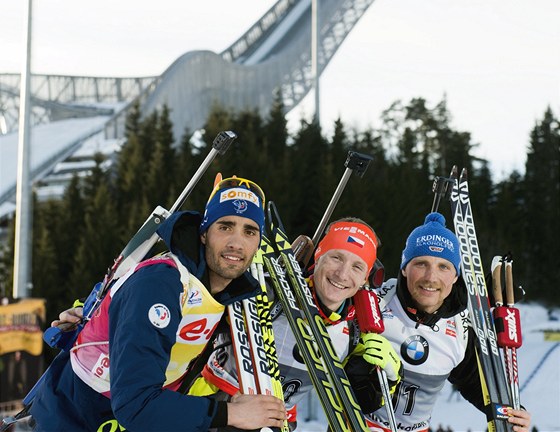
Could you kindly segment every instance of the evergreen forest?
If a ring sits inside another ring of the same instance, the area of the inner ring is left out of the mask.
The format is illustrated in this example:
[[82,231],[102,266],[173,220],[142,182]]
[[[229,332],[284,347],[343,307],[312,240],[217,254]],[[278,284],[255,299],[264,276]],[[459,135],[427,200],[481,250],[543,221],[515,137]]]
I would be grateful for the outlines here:
[[[525,301],[537,301],[550,306],[560,306],[556,285],[560,278],[560,124],[550,108],[543,107],[543,115],[527,133],[527,154],[525,173],[511,172],[507,178],[494,182],[487,160],[472,156],[476,146],[468,132],[456,130],[451,126],[451,116],[444,99],[431,108],[422,97],[405,102],[396,101],[382,114],[379,128],[362,131],[350,130],[340,121],[335,122],[332,136],[326,136],[317,124],[302,120],[295,134],[288,131],[282,104],[277,102],[265,119],[254,111],[234,112],[218,107],[213,109],[202,132],[194,140],[192,131],[185,130],[182,137],[174,137],[167,107],[142,118],[136,105],[127,118],[125,143],[108,171],[103,156],[96,156],[96,166],[89,176],[72,179],[62,199],[34,203],[32,275],[32,296],[47,299],[47,324],[77,299],[88,294],[95,283],[101,280],[115,258],[157,205],[169,209],[210,150],[213,139],[221,130],[233,130],[239,137],[225,154],[216,158],[182,208],[202,211],[217,172],[252,179],[262,187],[268,200],[275,201],[289,238],[294,239],[301,233],[312,237],[345,170],[345,161],[350,150],[369,155],[373,158],[363,177],[352,175],[330,220],[346,216],[359,216],[374,228],[383,243],[377,254],[385,267],[386,278],[396,277],[404,244],[411,229],[422,224],[433,203],[432,183],[436,176],[448,176],[453,165],[468,169],[471,203],[485,272],[489,272],[492,257],[512,252],[514,281],[526,290]],[[13,258],[13,229],[1,255],[0,282],[11,293]],[[446,217],[448,227],[452,228],[449,202],[443,200],[438,208]]]

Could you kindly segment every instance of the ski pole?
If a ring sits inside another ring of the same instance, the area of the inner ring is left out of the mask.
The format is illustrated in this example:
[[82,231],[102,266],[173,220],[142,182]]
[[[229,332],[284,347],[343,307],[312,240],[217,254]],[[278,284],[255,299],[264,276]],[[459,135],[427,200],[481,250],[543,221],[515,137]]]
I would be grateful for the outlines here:
[[354,172],[361,178],[362,178],[373,157],[352,151],[349,151],[345,164],[346,168],[343,175],[319,224],[314,235],[313,234],[312,241],[313,245],[317,245],[320,238],[328,222],[352,173]]
[[[494,308],[493,315],[497,330],[497,343],[503,350],[506,376],[509,386],[509,391],[514,409],[519,409],[519,388],[517,364],[517,354],[516,350],[521,344],[520,321],[518,309],[513,307],[514,302],[512,272],[511,267],[512,261],[509,254],[503,257],[495,256],[492,261],[492,272],[493,290],[496,308]],[[505,274],[507,307],[503,305],[502,285],[501,284],[503,267],[505,267]]]
[[[515,311],[513,318],[514,321],[509,323],[511,331],[511,325],[515,323],[514,334],[519,337],[519,347],[521,344],[521,326],[519,313],[518,309],[514,308],[514,292],[512,270],[512,261],[511,257],[505,262],[506,270],[505,276],[506,286],[506,298],[508,309]],[[510,348],[511,364],[511,379],[510,383],[512,390],[512,401],[515,409],[520,410],[519,380],[517,358],[517,344],[511,344]]]
[[434,193],[434,198],[431,209],[431,212],[435,212],[437,211],[442,198],[448,199],[451,193],[452,187],[453,179],[447,177],[441,176],[437,176],[434,180],[432,188],[432,192]]
[[349,151],[345,163],[345,170],[341,179],[311,240],[305,235],[298,236],[292,245],[294,253],[303,269],[306,268],[312,256],[314,250],[339,200],[352,173],[354,172],[362,178],[373,157],[368,155],[359,153],[354,151]]
[[[384,325],[376,294],[367,288],[363,288],[358,291],[354,297],[357,318],[361,332],[372,333],[382,334],[384,330]],[[378,366],[376,366],[377,375],[379,380],[391,431],[397,432],[397,426],[396,419],[386,372]]]

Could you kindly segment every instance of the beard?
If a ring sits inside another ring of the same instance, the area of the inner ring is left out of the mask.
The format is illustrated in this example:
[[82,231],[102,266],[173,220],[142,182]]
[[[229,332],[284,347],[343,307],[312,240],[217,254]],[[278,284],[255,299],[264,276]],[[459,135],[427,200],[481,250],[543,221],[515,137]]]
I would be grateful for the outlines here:
[[232,263],[228,262],[223,256],[228,254],[230,255],[239,256],[229,252],[218,251],[207,246],[206,251],[206,259],[209,270],[213,272],[221,278],[233,280],[239,277],[247,270],[248,266],[246,262],[246,257],[239,257],[241,260]]

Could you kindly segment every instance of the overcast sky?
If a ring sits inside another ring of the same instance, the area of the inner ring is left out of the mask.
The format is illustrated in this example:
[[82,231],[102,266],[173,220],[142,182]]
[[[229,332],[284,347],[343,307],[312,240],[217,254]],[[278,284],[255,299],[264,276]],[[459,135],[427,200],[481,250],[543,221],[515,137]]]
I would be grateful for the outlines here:
[[[408,102],[412,97],[424,97],[431,108],[446,95],[454,129],[471,132],[473,141],[481,145],[476,154],[490,160],[497,179],[516,169],[523,171],[529,134],[536,121],[541,119],[547,106],[551,106],[556,116],[560,116],[560,0],[480,0],[460,1],[438,0],[375,0],[343,43],[323,74],[321,80],[321,123],[328,134],[334,121],[339,115],[346,125],[360,129],[380,126],[380,113],[398,99]],[[220,52],[237,39],[275,2],[271,0],[207,0],[203,1],[169,0],[149,1],[127,0],[34,0],[33,19],[32,73],[102,76],[142,76],[159,75],[179,56],[191,50],[206,49]],[[0,0],[0,72],[20,72],[23,64],[24,0]],[[312,98],[308,97],[290,115],[292,125],[302,116],[311,117]]]

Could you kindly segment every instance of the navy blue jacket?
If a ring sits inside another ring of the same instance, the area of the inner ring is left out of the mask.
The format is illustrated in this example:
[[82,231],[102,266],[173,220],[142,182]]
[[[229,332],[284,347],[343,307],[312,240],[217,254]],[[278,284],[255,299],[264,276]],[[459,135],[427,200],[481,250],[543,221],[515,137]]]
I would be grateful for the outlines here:
[[[177,392],[162,388],[172,346],[176,340],[176,332],[182,317],[177,300],[183,291],[179,273],[175,268],[165,264],[159,264],[141,268],[134,273],[113,296],[109,308],[109,338],[111,395],[110,399],[95,391],[81,380],[73,371],[67,353],[60,354],[53,362],[31,408],[31,413],[37,423],[36,431],[117,431],[121,430],[144,431],[206,431],[212,426],[224,426],[227,420],[227,408],[224,402],[216,402],[210,398],[183,395]],[[207,277],[203,246],[197,241],[200,218],[199,213],[183,212],[172,215],[157,231],[166,244],[194,276],[204,282]],[[255,295],[259,284],[247,273],[232,282],[215,300],[225,305]],[[149,321],[145,312],[156,303],[178,306],[170,307],[171,323],[163,329],[156,329]],[[194,260],[191,255],[199,255]]]

